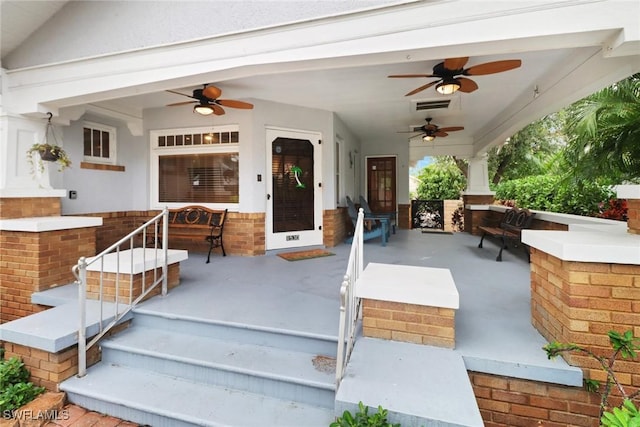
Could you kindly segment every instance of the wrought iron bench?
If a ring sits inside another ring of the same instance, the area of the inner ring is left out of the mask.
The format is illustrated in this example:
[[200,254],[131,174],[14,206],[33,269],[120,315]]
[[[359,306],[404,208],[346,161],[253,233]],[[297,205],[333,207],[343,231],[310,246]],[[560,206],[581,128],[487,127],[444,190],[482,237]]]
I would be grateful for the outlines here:
[[511,208],[507,210],[498,226],[480,226],[479,228],[483,233],[478,248],[482,248],[484,239],[487,236],[499,238],[501,242],[501,246],[496,261],[502,261],[502,251],[507,248],[507,242],[513,243],[514,247],[521,246],[525,252],[529,261],[530,259],[529,247],[521,242],[521,230],[530,228],[535,214],[526,209]]
[[[202,206],[192,205],[176,209],[170,209],[168,221],[169,237],[171,239],[175,238],[183,240],[192,240],[204,237],[204,240],[209,243],[209,249],[206,263],[210,263],[210,256],[213,249],[219,247],[221,248],[223,256],[227,256],[223,244],[223,228],[227,210],[213,210]],[[158,234],[161,243],[161,229]]]

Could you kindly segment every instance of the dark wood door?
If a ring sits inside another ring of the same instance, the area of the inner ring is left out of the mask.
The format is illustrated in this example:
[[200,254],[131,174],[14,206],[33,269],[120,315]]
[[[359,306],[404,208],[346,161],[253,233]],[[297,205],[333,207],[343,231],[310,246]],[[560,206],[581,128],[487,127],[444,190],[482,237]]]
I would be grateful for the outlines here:
[[372,211],[377,212],[387,212],[391,213],[396,212],[396,157],[372,157],[367,159],[367,200]]

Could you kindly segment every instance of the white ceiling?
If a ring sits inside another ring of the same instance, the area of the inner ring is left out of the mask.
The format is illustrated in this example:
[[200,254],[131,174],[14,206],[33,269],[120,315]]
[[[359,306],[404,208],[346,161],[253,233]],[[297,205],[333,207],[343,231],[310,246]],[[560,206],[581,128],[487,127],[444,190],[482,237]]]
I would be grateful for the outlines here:
[[[488,148],[487,143],[499,143],[509,136],[502,129],[517,130],[527,124],[522,117],[531,121],[565,106],[570,102],[609,84],[612,71],[600,72],[599,67],[604,63],[602,47],[617,37],[615,30],[606,29],[581,32],[573,28],[581,24],[567,21],[567,34],[552,34],[543,38],[532,36],[516,40],[490,40],[483,43],[447,43],[434,47],[424,47],[355,58],[346,57],[327,59],[321,66],[292,62],[258,72],[248,69],[238,69],[239,77],[202,74],[198,80],[188,79],[191,83],[213,83],[222,89],[222,99],[260,99],[335,112],[353,133],[364,143],[410,144],[411,163],[428,154],[474,154]],[[434,79],[420,78],[391,79],[386,76],[393,74],[430,74],[434,66],[445,58],[469,56],[467,67],[496,60],[519,59],[523,62],[520,68],[492,75],[470,76],[480,88],[472,93],[457,93],[452,96],[440,96],[433,87],[409,97],[404,94]],[[65,1],[2,1],[2,54],[9,52],[64,5]],[[127,91],[133,96],[122,96],[123,90],[91,96],[86,101],[107,111],[121,111],[141,118],[143,109],[164,107],[188,109],[192,106],[163,107],[167,104],[188,99],[162,90],[142,95],[133,95],[142,92],[134,87]],[[428,144],[406,132],[424,124],[427,117],[433,118],[432,123],[441,127],[464,126],[462,130]],[[627,57],[618,73],[620,79],[640,70],[640,62],[636,51],[635,56]],[[450,99],[448,109],[416,111],[416,103]],[[185,86],[168,82],[157,82],[160,89],[171,89],[187,94],[199,86]],[[58,107],[83,104],[83,97],[60,100]],[[482,146],[469,147],[481,140]],[[638,49],[637,40],[631,49]],[[451,32],[451,39],[459,36]]]

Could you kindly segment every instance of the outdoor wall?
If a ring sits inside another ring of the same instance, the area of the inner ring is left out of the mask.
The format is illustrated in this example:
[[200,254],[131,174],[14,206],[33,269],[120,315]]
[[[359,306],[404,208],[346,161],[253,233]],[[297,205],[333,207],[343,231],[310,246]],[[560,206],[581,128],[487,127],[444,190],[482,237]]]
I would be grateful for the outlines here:
[[95,229],[92,227],[39,232],[10,231],[6,230],[0,231],[0,267],[0,323],[11,321],[43,310],[45,308],[31,303],[31,297],[34,292],[43,291],[58,285],[65,285],[73,282],[74,278],[71,269],[77,262],[80,256],[94,255],[95,251]]
[[[323,213],[323,242],[328,247],[333,247],[342,243],[348,234],[348,230],[352,229],[351,221],[345,208],[340,208],[333,210],[325,210]],[[347,227],[351,225],[351,229]]]
[[[132,211],[147,209],[149,204],[148,189],[148,142],[141,136],[133,136],[127,126],[118,121],[89,114],[85,114],[79,120],[73,121],[69,127],[64,128],[64,147],[72,161],[72,165],[61,174],[63,181],[54,187],[77,191],[77,199],[71,199],[67,197],[62,199],[62,213],[66,215],[125,210]],[[116,128],[116,136],[117,164],[122,170],[89,169],[80,165],[83,161],[83,127],[85,121],[96,123]]]
[[61,209],[60,197],[18,197],[16,198],[0,198],[0,219],[21,218],[31,217],[52,216],[60,215]]
[[[531,252],[531,273],[532,323],[547,341],[552,342],[575,343],[601,355],[611,355],[611,347],[607,333],[612,330],[622,333],[630,329],[637,337],[640,333],[640,265],[632,265],[605,263],[585,263],[570,261],[564,261],[532,247]],[[583,368],[586,378],[602,381],[606,379],[604,373],[588,355],[571,353],[562,355],[568,363]],[[622,385],[636,387],[640,382],[640,361],[617,362],[615,370]]]
[[598,420],[600,397],[595,393],[589,393],[582,388],[559,385],[469,371],[469,376],[485,426],[490,427],[536,426],[553,427],[579,426],[588,427],[596,427],[600,425]]

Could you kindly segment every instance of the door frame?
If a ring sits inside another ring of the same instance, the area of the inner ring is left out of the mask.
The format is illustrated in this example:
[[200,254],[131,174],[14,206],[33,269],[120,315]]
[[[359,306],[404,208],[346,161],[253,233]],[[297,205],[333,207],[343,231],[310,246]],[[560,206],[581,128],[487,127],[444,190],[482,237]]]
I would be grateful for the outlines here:
[[[311,131],[296,129],[267,126],[265,130],[266,174],[265,196],[265,250],[301,247],[323,244],[323,224],[322,159],[322,134],[317,131]],[[314,178],[313,186],[314,192],[314,230],[291,231],[279,233],[273,233],[273,205],[271,196],[273,192],[272,161],[271,143],[279,137],[308,140],[312,143],[314,160],[313,172]]]

